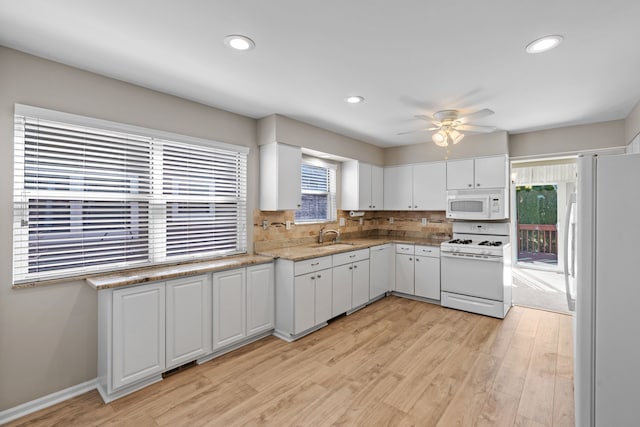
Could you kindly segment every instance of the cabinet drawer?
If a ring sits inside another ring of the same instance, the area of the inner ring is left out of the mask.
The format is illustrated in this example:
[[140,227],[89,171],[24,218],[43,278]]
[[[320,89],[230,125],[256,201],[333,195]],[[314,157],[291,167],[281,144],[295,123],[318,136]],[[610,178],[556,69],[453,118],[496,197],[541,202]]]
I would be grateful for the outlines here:
[[408,244],[396,244],[396,253],[403,254],[409,254],[413,255],[414,253],[414,245]]
[[363,249],[349,252],[341,253],[333,255],[333,265],[336,266],[358,261],[364,260],[369,258],[369,249]]
[[295,262],[294,273],[296,276],[332,267],[332,263],[331,256],[325,256],[302,261]]
[[424,246],[416,245],[415,248],[415,255],[425,256],[430,257],[439,257],[440,255],[440,249],[439,247],[431,246]]

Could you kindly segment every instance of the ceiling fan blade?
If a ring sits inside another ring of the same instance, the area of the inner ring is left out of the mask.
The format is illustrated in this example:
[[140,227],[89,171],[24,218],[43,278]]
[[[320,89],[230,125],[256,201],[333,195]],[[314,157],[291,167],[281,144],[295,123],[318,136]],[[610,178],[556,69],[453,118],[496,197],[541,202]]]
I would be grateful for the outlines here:
[[415,130],[408,131],[402,132],[397,133],[397,135],[402,135],[420,132],[427,131],[437,130],[440,128],[438,127],[430,127],[432,128],[427,128]]
[[430,122],[435,122],[436,120],[432,117],[422,114],[420,115],[416,115],[413,117]]
[[495,131],[496,128],[492,126],[467,125],[466,125],[462,125],[456,126],[456,129],[460,131],[474,132],[481,133],[487,133]]
[[458,118],[459,123],[467,123],[473,119],[476,119],[488,116],[494,114],[494,111],[485,108]]

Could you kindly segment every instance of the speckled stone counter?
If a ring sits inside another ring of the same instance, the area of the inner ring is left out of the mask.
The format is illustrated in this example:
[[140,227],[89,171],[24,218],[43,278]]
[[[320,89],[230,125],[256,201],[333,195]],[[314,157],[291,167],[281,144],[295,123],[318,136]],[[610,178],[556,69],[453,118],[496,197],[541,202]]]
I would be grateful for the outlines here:
[[167,266],[153,267],[132,270],[87,278],[86,281],[91,287],[97,290],[107,289],[145,283],[154,281],[172,279],[185,276],[231,269],[245,266],[268,263],[273,261],[273,257],[257,255],[240,255],[211,260]]
[[300,261],[313,258],[361,249],[364,249],[388,243],[399,243],[414,244],[430,246],[440,246],[441,243],[450,240],[447,238],[442,239],[434,238],[403,238],[385,237],[382,236],[378,237],[371,237],[352,239],[347,240],[336,243],[327,243],[323,245],[316,244],[293,246],[281,248],[267,249],[259,252],[260,255],[276,258],[281,258],[294,261]]

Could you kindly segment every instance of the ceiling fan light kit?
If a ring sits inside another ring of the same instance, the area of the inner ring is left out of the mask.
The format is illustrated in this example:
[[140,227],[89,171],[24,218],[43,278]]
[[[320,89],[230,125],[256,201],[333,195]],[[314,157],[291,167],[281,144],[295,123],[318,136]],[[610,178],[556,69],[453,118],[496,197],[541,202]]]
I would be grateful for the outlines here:
[[[414,116],[422,120],[433,122],[434,127],[421,130],[423,131],[430,131],[435,130],[436,132],[432,134],[432,140],[437,146],[444,147],[457,144],[463,139],[465,135],[462,131],[482,133],[492,132],[496,128],[489,126],[481,126],[468,124],[470,120],[479,118],[494,114],[493,110],[487,109],[483,109],[460,117],[458,110],[442,110],[437,112],[431,117],[424,115]],[[400,132],[399,135],[417,132],[418,131]]]

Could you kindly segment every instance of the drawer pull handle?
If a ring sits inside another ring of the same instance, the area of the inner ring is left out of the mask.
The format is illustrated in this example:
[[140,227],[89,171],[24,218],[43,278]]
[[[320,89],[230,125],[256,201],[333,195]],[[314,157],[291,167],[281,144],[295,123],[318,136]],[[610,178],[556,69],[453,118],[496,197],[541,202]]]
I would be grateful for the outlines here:
[[352,255],[348,256],[351,258],[353,258],[357,256],[354,254]]
[[321,264],[319,263],[321,262],[315,262],[317,263],[312,263],[309,265],[314,266]]

